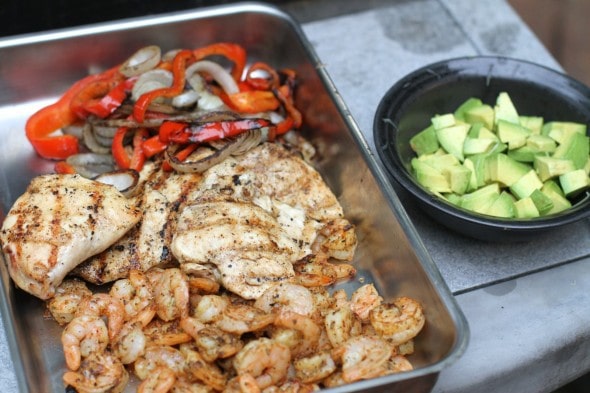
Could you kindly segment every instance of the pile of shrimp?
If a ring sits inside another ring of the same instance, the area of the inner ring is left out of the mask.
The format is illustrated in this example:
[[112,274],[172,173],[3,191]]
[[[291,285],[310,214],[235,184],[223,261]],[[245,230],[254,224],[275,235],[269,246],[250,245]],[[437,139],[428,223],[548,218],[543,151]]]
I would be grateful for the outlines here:
[[82,280],[68,279],[62,283],[56,296],[47,303],[51,315],[64,329],[61,337],[67,370],[63,376],[64,385],[79,392],[121,392],[133,380],[139,392],[308,392],[413,369],[406,356],[414,351],[413,339],[426,323],[422,306],[414,299],[402,296],[386,303],[372,284],[364,284],[349,295],[342,289],[329,291],[327,284],[356,275],[353,265],[308,261],[298,266],[295,281],[277,283],[256,300],[246,300],[224,289],[209,271],[184,271],[181,267],[153,268],[146,272],[132,270],[127,278],[116,281],[108,292],[92,292]]

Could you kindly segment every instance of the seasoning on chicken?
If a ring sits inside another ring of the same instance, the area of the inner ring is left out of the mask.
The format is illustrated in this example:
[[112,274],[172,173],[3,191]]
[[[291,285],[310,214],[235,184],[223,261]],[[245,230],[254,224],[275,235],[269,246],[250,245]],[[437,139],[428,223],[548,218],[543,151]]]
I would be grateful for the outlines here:
[[141,210],[112,186],[86,179],[78,175],[43,175],[33,179],[25,193],[19,197],[5,218],[0,234],[0,242],[7,261],[9,273],[18,287],[42,299],[47,299],[53,296],[56,288],[67,274],[82,261],[106,249],[121,237],[141,219]]

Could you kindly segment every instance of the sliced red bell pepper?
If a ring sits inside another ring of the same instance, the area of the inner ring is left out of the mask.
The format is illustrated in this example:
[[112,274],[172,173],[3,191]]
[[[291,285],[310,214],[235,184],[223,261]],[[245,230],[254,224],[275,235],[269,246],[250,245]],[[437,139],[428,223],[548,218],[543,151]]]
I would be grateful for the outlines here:
[[209,56],[218,55],[225,57],[234,63],[231,73],[232,76],[235,81],[240,81],[247,61],[247,54],[244,48],[237,44],[233,43],[219,42],[203,47],[195,49],[193,51],[194,56],[197,61]]
[[115,81],[109,85],[111,86],[115,84],[112,88],[102,95],[97,96],[97,98],[93,98],[82,104],[83,111],[96,115],[100,118],[105,118],[119,108],[126,98],[136,82],[137,78],[130,78],[119,82]]
[[142,145],[149,135],[147,129],[141,128],[136,129],[133,139],[133,148],[131,154],[129,154],[128,149],[124,144],[124,140],[125,136],[129,130],[127,127],[120,127],[115,133],[112,143],[112,154],[116,164],[121,169],[133,169],[138,171],[141,170],[145,162],[145,155],[143,152]]
[[[183,161],[187,159],[190,154],[199,146],[196,144],[190,144],[185,147],[174,154],[175,159],[179,161]],[[162,169],[165,171],[171,171],[173,168],[168,161],[164,161],[162,164]]]
[[68,163],[65,161],[57,161],[54,166],[54,169],[55,173],[60,174],[74,174],[77,172],[76,171],[73,166]]
[[[190,132],[189,142],[201,143],[212,141],[235,136],[246,131],[259,128],[272,126],[271,122],[265,119],[240,119],[238,120],[233,120],[214,122],[210,122],[191,127],[189,128]],[[171,142],[176,142],[171,136]]]
[[[261,62],[257,62],[252,64],[249,68],[246,76],[246,80],[247,84],[253,88],[260,90],[270,90],[279,86],[279,78],[278,74],[272,67],[265,63]],[[268,74],[268,78],[263,78],[255,75],[257,75],[256,71],[263,71]]]
[[185,132],[189,127],[188,123],[182,122],[169,121],[165,121],[160,125],[159,132],[159,138],[161,142],[166,143],[170,142],[172,138],[177,143],[187,143],[188,141],[189,134]]
[[168,144],[161,141],[159,135],[155,135],[143,141],[142,147],[144,154],[147,158],[151,157],[162,152],[167,148]]
[[51,135],[54,131],[73,124],[79,120],[78,116],[71,110],[70,105],[73,98],[84,88],[95,81],[110,77],[117,71],[118,67],[115,67],[100,74],[89,75],[73,84],[56,102],[41,109],[34,113],[27,121],[25,127],[26,136],[38,154],[44,158],[61,160],[79,152],[78,139],[72,135]]
[[256,90],[249,91],[245,91],[227,95],[227,104],[239,113],[256,113],[276,110],[280,105],[280,101],[275,96],[272,91]]
[[162,88],[147,92],[139,97],[134,106],[133,111],[133,117],[140,123],[144,121],[146,110],[152,101],[159,97],[172,97],[179,94],[184,90],[186,77],[185,76],[185,72],[186,64],[193,59],[193,53],[189,50],[180,50],[174,58],[172,66],[173,80],[172,86],[166,88]]

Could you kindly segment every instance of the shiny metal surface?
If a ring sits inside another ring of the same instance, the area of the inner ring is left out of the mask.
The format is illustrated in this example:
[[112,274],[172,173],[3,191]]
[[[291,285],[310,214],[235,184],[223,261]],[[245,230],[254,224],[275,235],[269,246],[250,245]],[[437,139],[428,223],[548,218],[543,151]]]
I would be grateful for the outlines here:
[[[0,40],[0,132],[3,142],[0,148],[0,218],[6,213],[18,195],[22,194],[32,176],[52,170],[52,164],[37,157],[25,140],[23,127],[27,117],[36,109],[52,101],[73,82],[93,69],[109,67],[122,61],[137,48],[149,44],[156,44],[163,48],[194,47],[217,41],[232,41],[243,45],[249,53],[249,60],[267,62],[278,68],[288,67],[297,71],[299,82],[296,98],[298,107],[302,109],[305,121],[303,132],[322,152],[317,166],[339,198],[349,219],[357,225],[360,243],[355,260],[363,280],[374,282],[386,299],[403,294],[417,298],[425,305],[427,326],[416,341],[416,353],[410,358],[417,368],[413,371],[354,384],[331,390],[335,392],[360,391],[430,391],[440,371],[460,357],[467,345],[469,330],[464,317],[414,229],[382,170],[376,163],[361,133],[299,26],[287,15],[272,7],[249,3],[105,24],[65,31]],[[65,367],[59,341],[60,328],[52,321],[43,317],[45,304],[13,287],[4,265],[0,263],[2,282],[1,311],[19,384],[24,392],[63,392],[62,374]],[[360,284],[358,280],[344,285],[349,290]]]

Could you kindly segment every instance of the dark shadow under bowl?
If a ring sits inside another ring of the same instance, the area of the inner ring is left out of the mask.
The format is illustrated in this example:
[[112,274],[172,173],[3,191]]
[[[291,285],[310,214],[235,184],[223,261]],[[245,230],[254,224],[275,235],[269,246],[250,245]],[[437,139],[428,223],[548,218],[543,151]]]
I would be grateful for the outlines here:
[[587,191],[575,201],[572,208],[554,215],[531,219],[501,219],[475,213],[459,208],[429,192],[415,181],[410,171],[410,161],[415,155],[409,144],[411,137],[428,126],[433,115],[452,112],[469,97],[477,97],[486,103],[493,105],[498,94],[503,91],[508,92],[520,114],[542,116],[545,121],[571,121],[590,124],[590,88],[565,75],[545,67],[528,62],[508,58],[490,57],[467,57],[440,62],[422,68],[406,76],[389,89],[377,107],[374,122],[374,138],[377,151],[388,172],[405,190],[414,196],[422,209],[434,219],[449,228],[468,236],[488,241],[525,241],[545,232],[590,216],[590,195]]

